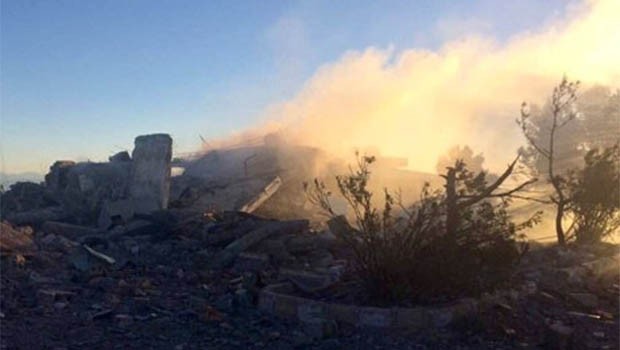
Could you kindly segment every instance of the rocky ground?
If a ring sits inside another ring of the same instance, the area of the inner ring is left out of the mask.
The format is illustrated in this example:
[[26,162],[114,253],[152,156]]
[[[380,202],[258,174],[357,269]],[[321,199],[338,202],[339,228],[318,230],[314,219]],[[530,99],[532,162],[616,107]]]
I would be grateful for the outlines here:
[[312,349],[491,349],[534,348],[573,348],[618,349],[618,274],[611,278],[590,278],[593,271],[583,268],[583,262],[602,256],[614,256],[617,246],[579,253],[543,247],[531,253],[523,264],[515,289],[486,296],[482,314],[444,328],[428,329],[414,333],[358,329],[343,325],[320,332],[258,311],[255,306],[258,290],[278,279],[271,268],[253,273],[234,264],[220,269],[209,268],[209,262],[221,256],[222,246],[213,243],[214,226],[202,218],[171,227],[161,224],[154,229],[133,231],[130,236],[107,232],[108,239],[93,237],[80,243],[59,234],[15,228],[2,223],[2,259],[0,316],[2,349],[278,349],[307,348]]

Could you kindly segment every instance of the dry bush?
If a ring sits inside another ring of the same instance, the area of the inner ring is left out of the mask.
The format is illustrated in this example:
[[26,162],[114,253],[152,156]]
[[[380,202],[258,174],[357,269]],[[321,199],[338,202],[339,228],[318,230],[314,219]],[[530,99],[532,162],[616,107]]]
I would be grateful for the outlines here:
[[[459,198],[467,201],[467,205],[458,207],[456,234],[447,230],[446,219],[447,195],[440,191],[431,191],[428,185],[423,188],[419,202],[407,208],[386,189],[384,206],[381,210],[372,206],[372,194],[367,188],[370,172],[369,167],[374,161],[374,157],[358,157],[357,169],[352,169],[349,175],[337,177],[338,191],[348,202],[355,219],[354,227],[344,232],[333,232],[354,251],[356,271],[367,292],[376,303],[382,304],[408,301],[428,302],[468,295],[474,295],[493,288],[509,278],[525,247],[519,243],[520,231],[536,223],[536,216],[519,225],[512,223],[507,213],[509,198],[500,194],[495,195],[490,187],[486,185],[485,173],[474,175],[466,170],[464,162],[458,162],[451,170],[456,177]],[[315,180],[313,184],[304,184],[309,200],[323,209],[331,216],[335,216],[330,203],[331,194],[322,181]]]

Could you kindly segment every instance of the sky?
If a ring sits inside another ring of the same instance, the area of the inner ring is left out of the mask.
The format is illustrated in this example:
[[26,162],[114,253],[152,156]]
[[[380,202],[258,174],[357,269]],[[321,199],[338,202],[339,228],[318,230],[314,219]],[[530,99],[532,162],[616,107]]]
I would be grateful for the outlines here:
[[1,117],[0,132],[2,173],[45,172],[54,160],[64,159],[100,161],[121,150],[131,150],[135,135],[165,131],[173,136],[176,153],[192,152],[201,147],[201,136],[207,140],[218,139],[265,121],[272,107],[296,100],[316,79],[330,80],[321,73],[348,58],[351,52],[366,53],[374,49],[391,54],[381,56],[384,61],[396,60],[409,50],[443,51],[448,43],[456,43],[472,36],[482,37],[500,46],[547,27],[562,18],[578,2],[566,0],[526,0],[513,2],[488,0],[434,1],[167,1],[160,0],[67,1],[1,0],[1,40],[0,45]]

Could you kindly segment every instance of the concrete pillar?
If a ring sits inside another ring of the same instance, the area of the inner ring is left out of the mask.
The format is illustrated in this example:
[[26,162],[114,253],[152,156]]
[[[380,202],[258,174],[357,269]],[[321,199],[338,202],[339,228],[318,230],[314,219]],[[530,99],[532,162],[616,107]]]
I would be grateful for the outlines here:
[[135,147],[132,154],[132,161],[130,188],[130,196],[134,203],[136,213],[148,213],[155,210],[167,209],[169,199],[171,162],[172,152],[172,138],[167,134],[138,135],[135,140]]

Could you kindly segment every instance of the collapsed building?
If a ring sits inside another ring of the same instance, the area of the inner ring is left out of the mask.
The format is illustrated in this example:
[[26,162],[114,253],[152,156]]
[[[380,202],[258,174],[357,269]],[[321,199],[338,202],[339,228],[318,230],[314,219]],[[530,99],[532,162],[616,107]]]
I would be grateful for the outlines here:
[[[276,135],[268,135],[262,145],[213,150],[193,157],[172,159],[172,138],[165,134],[139,136],[135,140],[135,147],[130,156],[126,150],[109,157],[109,162],[76,162],[68,160],[57,161],[51,166],[43,184],[18,183],[3,196],[2,217],[16,224],[35,224],[50,220],[61,220],[106,230],[115,222],[125,222],[137,215],[172,208],[181,208],[197,211],[240,211],[278,219],[286,219],[317,216],[316,209],[307,203],[303,190],[303,183],[319,176],[333,182],[335,175],[349,172],[346,161],[331,158],[326,152],[315,148],[285,144]],[[407,159],[379,157],[373,168],[373,178],[377,179],[377,188],[386,183],[396,184],[407,193],[417,194],[423,183],[436,181],[436,176],[406,170]]]
[[[87,312],[87,322],[117,322],[116,328],[127,329],[130,322],[155,322],[160,315],[185,322],[188,312],[210,320],[223,317],[209,307],[204,313],[205,303],[227,313],[234,307],[256,306],[262,311],[296,319],[316,338],[332,336],[334,320],[359,326],[435,329],[491,305],[489,317],[503,317],[501,331],[539,337],[538,330],[544,330],[545,341],[559,343],[573,342],[582,329],[595,331],[582,337],[598,346],[618,341],[610,329],[617,329],[617,269],[619,257],[614,247],[606,248],[604,259],[596,259],[601,252],[540,251],[529,256],[519,276],[525,287],[475,302],[461,303],[450,307],[386,308],[358,306],[360,289],[346,275],[351,272],[351,252],[333,234],[344,228],[340,219],[326,220],[306,199],[302,183],[320,175],[334,189],[333,177],[349,171],[346,161],[336,159],[316,148],[285,144],[273,135],[267,136],[262,144],[215,150],[182,159],[172,159],[172,138],[165,134],[137,136],[133,151],[116,153],[103,163],[58,161],[51,166],[43,184],[19,182],[1,195],[0,253],[23,265],[26,260],[41,261],[23,283],[37,289],[35,306],[45,313],[64,312],[67,318]],[[436,176],[407,170],[406,159],[378,157],[372,168],[376,189],[383,187],[400,188],[410,200],[416,197],[425,181],[438,185]],[[2,313],[19,315],[22,305],[19,297],[3,294]],[[175,295],[178,284],[182,286],[184,295],[177,300],[169,295]],[[346,215],[346,207],[334,200],[335,209]],[[91,311],[93,296],[105,300]],[[143,315],[141,302],[156,313]],[[187,307],[186,299],[200,301]],[[532,313],[529,305],[542,305]],[[19,266],[11,274],[21,275]],[[561,321],[548,324],[548,318]]]

